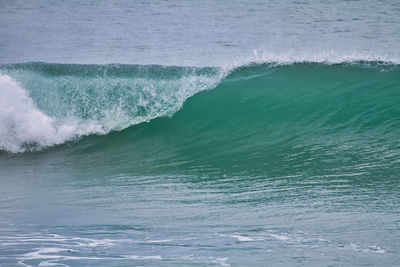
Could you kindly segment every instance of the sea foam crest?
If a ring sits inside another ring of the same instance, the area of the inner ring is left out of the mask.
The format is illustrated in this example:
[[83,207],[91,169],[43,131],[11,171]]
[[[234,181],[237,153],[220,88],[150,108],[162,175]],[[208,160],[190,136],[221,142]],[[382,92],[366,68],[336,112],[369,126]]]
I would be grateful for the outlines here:
[[305,51],[290,50],[286,51],[262,51],[254,50],[252,55],[242,57],[238,57],[233,61],[223,66],[225,69],[234,70],[235,68],[253,64],[265,64],[271,63],[275,65],[284,65],[298,63],[312,63],[335,64],[346,63],[369,62],[384,62],[390,64],[400,64],[400,58],[388,55],[384,53],[376,53],[356,51],[350,52],[352,51],[341,52],[333,50]]

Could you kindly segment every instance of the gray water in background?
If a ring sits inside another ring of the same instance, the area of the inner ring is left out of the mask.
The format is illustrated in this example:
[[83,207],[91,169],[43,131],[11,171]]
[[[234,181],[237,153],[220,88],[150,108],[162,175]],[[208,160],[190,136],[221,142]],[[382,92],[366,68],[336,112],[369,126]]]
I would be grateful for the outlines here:
[[250,58],[260,58],[269,61],[299,60],[338,61],[358,59],[382,60],[400,62],[400,1],[394,1],[206,1],[9,1],[2,0],[0,4],[0,63],[40,61],[59,63],[114,63],[211,66],[228,64]]

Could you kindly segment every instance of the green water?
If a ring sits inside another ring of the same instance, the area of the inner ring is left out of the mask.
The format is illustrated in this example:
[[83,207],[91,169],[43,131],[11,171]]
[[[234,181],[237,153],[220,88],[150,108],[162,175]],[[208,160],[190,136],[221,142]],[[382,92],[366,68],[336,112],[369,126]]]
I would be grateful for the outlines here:
[[[328,65],[307,62],[292,64],[252,64],[232,69],[127,65],[70,65],[37,63],[0,66],[3,81],[9,90],[8,101],[16,106],[12,114],[0,117],[3,126],[0,163],[0,262],[7,266],[21,263],[35,266],[41,264],[63,264],[73,266],[191,265],[340,266],[394,266],[399,262],[400,248],[400,104],[400,70],[398,65],[381,62],[359,62]],[[27,112],[39,111],[35,118],[44,127],[40,131],[20,122]],[[19,90],[26,91],[33,104],[29,104],[24,96],[10,94]]]

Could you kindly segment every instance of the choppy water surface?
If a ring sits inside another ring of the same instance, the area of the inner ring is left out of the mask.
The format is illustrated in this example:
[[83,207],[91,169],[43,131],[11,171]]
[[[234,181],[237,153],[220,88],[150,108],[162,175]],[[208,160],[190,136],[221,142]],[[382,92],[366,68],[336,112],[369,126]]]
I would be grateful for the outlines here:
[[64,1],[55,3],[50,1],[0,1],[0,23],[1,29],[0,48],[1,54],[0,63],[39,61],[59,63],[110,63],[219,66],[241,59],[252,57],[279,60],[283,58],[304,61],[312,59],[326,59],[334,61],[357,59],[400,61],[400,53],[398,47],[400,40],[400,4],[397,0],[387,1],[327,1],[317,0],[295,1],[290,0],[278,1],[203,1],[196,2],[178,1]]

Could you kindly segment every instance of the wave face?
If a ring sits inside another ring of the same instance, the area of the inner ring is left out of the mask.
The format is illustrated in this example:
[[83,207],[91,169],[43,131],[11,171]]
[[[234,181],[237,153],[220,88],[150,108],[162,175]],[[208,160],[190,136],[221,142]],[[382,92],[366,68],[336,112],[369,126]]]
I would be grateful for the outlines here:
[[[270,156],[272,161],[280,160],[279,154],[289,147],[296,150],[292,155],[301,156],[301,146],[317,147],[326,146],[336,149],[337,154],[343,150],[362,150],[366,153],[374,153],[374,149],[384,150],[385,145],[393,151],[399,135],[400,123],[400,68],[396,65],[380,62],[360,62],[329,65],[303,62],[283,65],[274,63],[245,65],[229,71],[217,68],[170,67],[130,65],[73,65],[37,63],[5,65],[1,66],[0,86],[2,95],[1,130],[1,149],[11,152],[20,152],[39,149],[72,140],[85,135],[95,134],[108,135],[81,140],[74,147],[100,137],[97,149],[107,149],[102,144],[112,143],[113,150],[123,147],[135,151],[139,158],[147,158],[150,153],[167,162],[188,162],[189,155],[194,162],[231,164],[263,162]],[[111,131],[127,130],[114,134],[106,134]],[[236,163],[225,159],[236,159]],[[184,107],[177,113],[185,101]],[[199,93],[207,89],[214,89]]]

